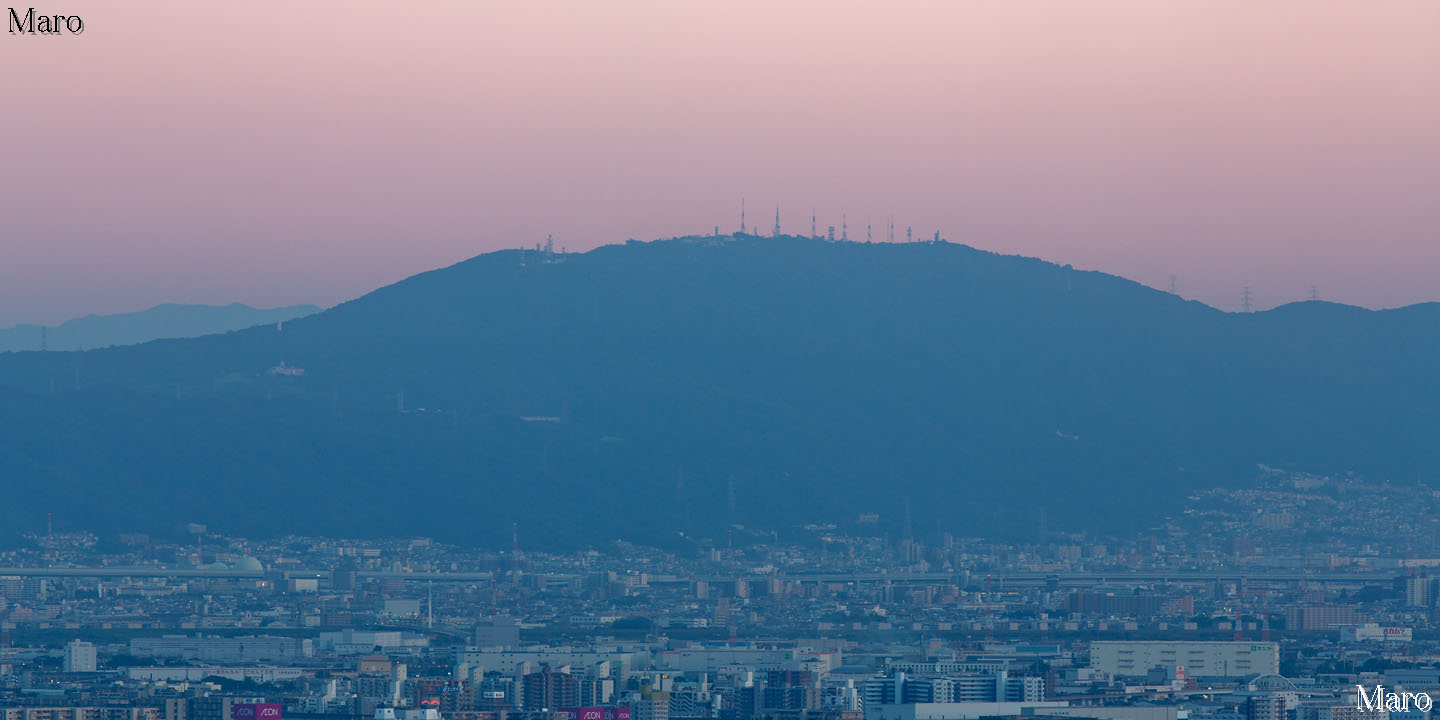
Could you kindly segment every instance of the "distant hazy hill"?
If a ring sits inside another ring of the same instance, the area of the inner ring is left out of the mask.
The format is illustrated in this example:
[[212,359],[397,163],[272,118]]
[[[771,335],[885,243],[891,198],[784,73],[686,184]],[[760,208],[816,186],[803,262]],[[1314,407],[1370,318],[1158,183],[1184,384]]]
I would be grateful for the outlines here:
[[[0,357],[0,476],[7,480],[0,522],[32,529],[52,510],[57,521],[100,529],[159,529],[192,520],[237,533],[419,534],[508,545],[511,522],[518,522],[523,545],[572,546],[624,537],[647,542],[723,536],[731,523],[786,532],[806,521],[852,524],[860,513],[877,512],[884,532],[1032,536],[1042,509],[1051,528],[1131,531],[1149,526],[1194,489],[1247,482],[1259,463],[1320,472],[1355,472],[1407,482],[1440,478],[1440,305],[1376,312],[1316,301],[1253,314],[1229,314],[1112,276],[950,244],[839,244],[800,238],[631,243],[558,258],[528,251],[502,251],[422,274],[308,318],[220,335],[80,353],[18,353]],[[303,375],[271,372],[283,362]]]
[[[141,312],[105,315],[91,315],[66,321],[58,326],[46,328],[44,344],[51,350],[77,350],[135,344],[163,338],[186,338],[231,331],[262,324],[270,324],[319,312],[320,308],[312,305],[300,305],[270,309],[257,309],[237,302],[226,306],[163,304]],[[23,324],[0,331],[0,352],[40,350],[42,342],[42,326]]]

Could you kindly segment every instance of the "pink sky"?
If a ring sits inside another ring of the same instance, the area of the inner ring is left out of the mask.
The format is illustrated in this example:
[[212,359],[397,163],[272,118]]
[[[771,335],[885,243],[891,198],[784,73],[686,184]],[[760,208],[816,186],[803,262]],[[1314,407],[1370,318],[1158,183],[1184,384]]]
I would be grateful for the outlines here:
[[622,240],[735,229],[742,194],[756,223],[768,230],[778,201],[786,230],[808,233],[812,205],[824,227],[848,213],[854,238],[872,221],[879,238],[887,215],[918,233],[1118,274],[1164,289],[1175,273],[1181,294],[1234,310],[1247,283],[1261,308],[1304,298],[1314,284],[1323,298],[1381,308],[1440,298],[1440,4],[1431,0],[1130,2],[535,2],[109,2],[71,0],[36,10],[81,13],[88,29],[78,38],[0,37],[0,65],[10,85],[0,106],[5,146],[0,182],[0,326],[138,309],[162,302],[335,303],[412,274],[486,251],[542,242],[548,233],[573,250]]

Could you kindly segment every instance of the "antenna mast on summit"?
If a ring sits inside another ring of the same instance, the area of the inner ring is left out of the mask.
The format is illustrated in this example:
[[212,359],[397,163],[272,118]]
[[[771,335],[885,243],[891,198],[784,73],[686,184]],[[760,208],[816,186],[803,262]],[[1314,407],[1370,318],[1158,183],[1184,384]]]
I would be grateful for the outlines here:
[[1242,312],[1248,313],[1252,312],[1252,300],[1251,287],[1247,285],[1243,287],[1242,294]]
[[1318,291],[1316,286],[1312,284],[1310,291],[1309,300],[1313,302],[1319,300]]
[[841,242],[848,242],[848,223],[846,215],[842,212],[842,223]]
[[781,235],[780,214],[779,204],[777,203],[775,215],[775,222],[771,237],[778,237]]
[[872,242],[872,237],[871,224],[867,219],[866,234],[866,243],[869,244]]
[[742,197],[740,213],[740,233],[744,234],[746,229],[745,218],[745,200],[743,196]]
[[818,238],[816,223],[816,217],[815,210],[812,206],[812,217],[811,238]]

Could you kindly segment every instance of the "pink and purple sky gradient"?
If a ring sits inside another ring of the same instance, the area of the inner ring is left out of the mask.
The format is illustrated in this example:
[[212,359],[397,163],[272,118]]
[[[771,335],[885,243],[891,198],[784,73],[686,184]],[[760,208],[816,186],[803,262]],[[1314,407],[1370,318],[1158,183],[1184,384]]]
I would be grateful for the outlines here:
[[80,13],[86,34],[59,38],[0,36],[3,228],[0,232],[0,326],[138,309],[162,302],[335,303],[412,274],[486,251],[542,242],[548,233],[573,250],[619,241],[735,229],[742,194],[757,225],[768,231],[778,201],[786,230],[808,233],[812,205],[823,228],[848,213],[853,239],[870,219],[881,236],[887,214],[924,237],[938,229],[950,240],[1115,273],[1164,289],[1174,273],[1182,295],[1236,310],[1242,285],[1252,285],[1260,308],[1305,298],[1314,284],[1323,298],[1381,308],[1440,298],[1440,3],[1429,0],[970,2],[511,2],[132,2],[70,0],[36,10]]

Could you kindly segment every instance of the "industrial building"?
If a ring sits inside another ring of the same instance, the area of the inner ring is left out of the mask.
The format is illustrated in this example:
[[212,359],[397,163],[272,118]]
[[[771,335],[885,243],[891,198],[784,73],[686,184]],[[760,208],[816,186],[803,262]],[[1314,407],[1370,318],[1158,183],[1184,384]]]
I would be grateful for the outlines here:
[[1154,668],[1183,668],[1187,677],[1235,679],[1279,672],[1279,644],[1272,642],[1225,641],[1097,641],[1090,645],[1091,668],[1115,677],[1144,677]]

